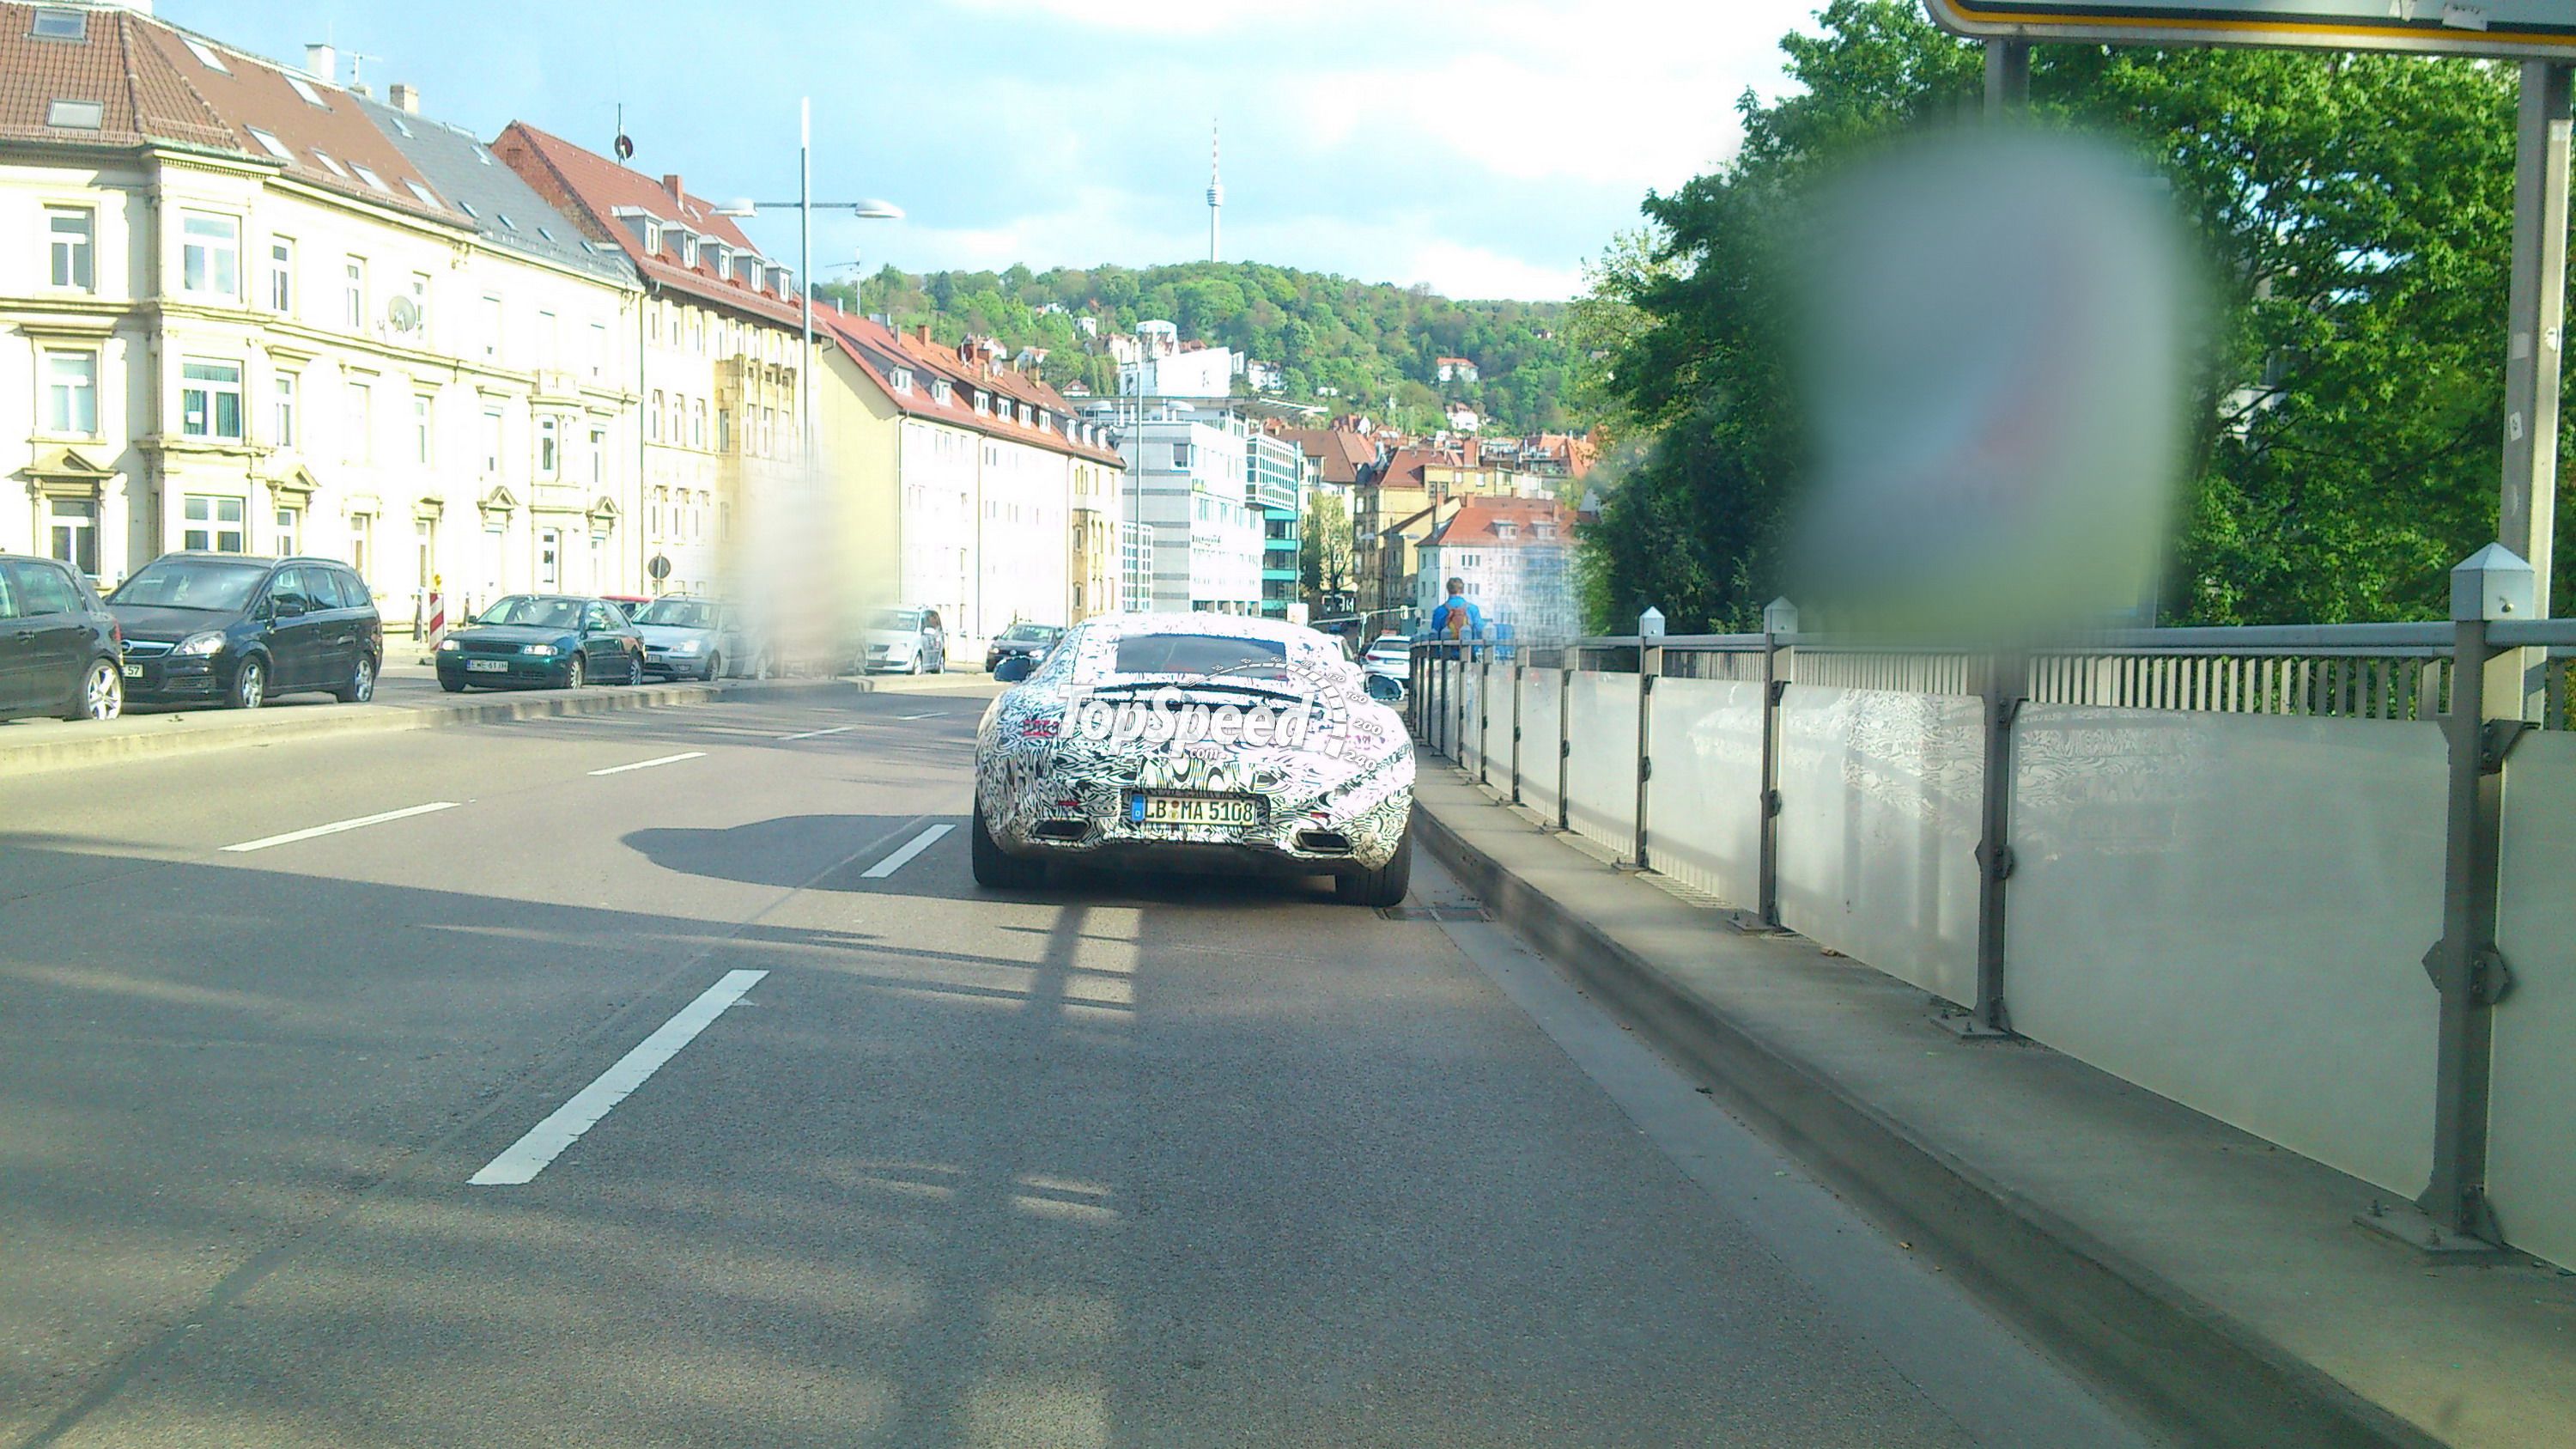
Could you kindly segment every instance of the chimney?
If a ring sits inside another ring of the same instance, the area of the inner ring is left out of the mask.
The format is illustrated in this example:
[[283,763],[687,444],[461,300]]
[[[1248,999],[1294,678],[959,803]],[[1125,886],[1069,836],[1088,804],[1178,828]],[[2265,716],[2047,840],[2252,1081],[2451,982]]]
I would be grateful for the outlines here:
[[420,113],[420,97],[418,89],[410,84],[397,82],[389,87],[388,95],[389,103],[396,109],[415,116]]
[[676,201],[685,201],[685,192],[682,177],[678,174],[665,174],[662,178],[662,185]]
[[335,47],[328,44],[308,44],[305,48],[305,72],[313,77],[336,84],[337,55]]
[[921,344],[928,345],[932,342],[932,329],[929,323],[919,323],[913,329],[915,340]]

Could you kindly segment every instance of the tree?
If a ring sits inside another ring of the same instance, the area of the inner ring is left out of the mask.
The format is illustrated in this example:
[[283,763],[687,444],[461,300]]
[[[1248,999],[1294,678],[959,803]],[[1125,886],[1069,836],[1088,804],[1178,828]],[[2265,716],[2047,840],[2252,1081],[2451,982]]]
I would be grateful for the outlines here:
[[[2167,622],[2322,621],[2440,615],[2447,568],[2492,534],[2511,191],[2514,78],[2505,66],[2448,59],[2231,50],[2160,51],[2060,46],[2034,54],[2034,119],[2082,126],[2113,137],[2163,176],[2212,263],[2217,321],[2199,381],[2173,580],[2161,601]],[[1603,374],[1577,375],[1576,402],[1595,384],[1616,424],[1655,439],[1583,537],[1594,602],[1621,617],[1652,601],[1681,629],[1746,626],[1778,586],[1779,531],[1801,475],[1798,403],[1786,362],[1794,340],[1776,240],[1802,189],[1862,148],[1973,106],[1982,57],[1901,0],[1833,0],[1813,32],[1784,40],[1796,93],[1777,102],[1741,101],[1747,140],[1734,161],[1642,206],[1651,227],[1643,249],[1614,244],[1568,325],[1579,341],[1577,369],[1602,350]]]

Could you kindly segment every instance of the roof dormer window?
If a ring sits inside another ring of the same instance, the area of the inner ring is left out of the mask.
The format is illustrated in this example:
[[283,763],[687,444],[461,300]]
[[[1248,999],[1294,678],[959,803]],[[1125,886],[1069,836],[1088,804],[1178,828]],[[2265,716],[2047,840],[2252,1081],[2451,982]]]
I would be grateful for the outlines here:
[[953,402],[954,386],[946,379],[933,379],[932,388],[933,399],[940,405],[945,406]]
[[889,380],[892,390],[899,394],[910,394],[913,389],[913,374],[908,368],[898,367],[891,370]]
[[699,261],[699,243],[696,234],[683,231],[680,236],[678,250],[681,265],[685,268],[695,269]]
[[973,395],[973,410],[980,415],[989,413],[991,409],[991,399],[989,394],[982,390],[977,390]]

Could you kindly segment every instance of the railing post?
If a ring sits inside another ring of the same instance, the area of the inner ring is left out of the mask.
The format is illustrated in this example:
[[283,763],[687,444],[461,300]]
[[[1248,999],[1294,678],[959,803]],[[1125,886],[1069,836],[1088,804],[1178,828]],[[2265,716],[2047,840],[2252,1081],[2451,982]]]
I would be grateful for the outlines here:
[[1514,806],[1522,803],[1521,773],[1523,728],[1522,709],[1526,648],[1525,644],[1516,649],[1510,669],[1512,685],[1512,710],[1511,714],[1509,799]]
[[1638,622],[1637,727],[1635,758],[1635,795],[1631,858],[1635,869],[1649,869],[1649,810],[1653,761],[1651,728],[1654,684],[1660,672],[1665,619],[1659,610],[1650,607],[1641,613]]
[[1757,913],[1760,924],[1773,930],[1781,927],[1778,894],[1778,822],[1781,806],[1779,786],[1780,707],[1791,679],[1789,649],[1798,628],[1798,610],[1786,597],[1776,599],[1764,609],[1763,688],[1761,707],[1761,751],[1759,855],[1757,869]]
[[1490,752],[1490,728],[1492,713],[1490,706],[1492,643],[1488,640],[1482,644],[1479,655],[1476,694],[1477,720],[1477,757],[1476,780],[1480,785],[1488,782],[1488,760]]
[[1559,674],[1558,726],[1556,748],[1556,827],[1560,830],[1570,829],[1570,815],[1568,807],[1568,783],[1571,740],[1569,725],[1572,680],[1581,656],[1579,646],[1571,646],[1566,652]]
[[1974,853],[1979,869],[1975,999],[1968,1014],[1941,1016],[1942,1023],[1963,1037],[2006,1037],[2012,1035],[2006,1006],[2004,977],[2008,880],[2014,867],[2009,841],[2014,725],[2027,694],[2028,661],[2018,653],[1997,653],[1990,662],[1983,692],[1984,737],[1980,841]]
[[2527,717],[2521,652],[2495,649],[2488,643],[2490,622],[2533,617],[2536,605],[2534,570],[2503,545],[2491,545],[2451,571],[2454,638],[2451,708],[2445,722],[2449,756],[2443,934],[2423,960],[2439,996],[2432,1166],[2418,1215],[2375,1206],[2358,1220],[2431,1252],[2448,1255],[2490,1253],[2506,1242],[2486,1190],[2494,1008],[2513,987],[2512,973],[2496,948],[2506,758],[2533,724]]

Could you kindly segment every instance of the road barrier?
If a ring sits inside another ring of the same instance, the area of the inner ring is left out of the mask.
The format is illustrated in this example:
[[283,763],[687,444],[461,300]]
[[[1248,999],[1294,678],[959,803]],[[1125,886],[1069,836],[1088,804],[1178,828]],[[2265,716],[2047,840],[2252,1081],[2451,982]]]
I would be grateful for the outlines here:
[[1647,870],[1733,910],[1748,927],[1790,930],[1929,992],[1941,1022],[1964,1036],[2027,1037],[2384,1189],[2366,1221],[2435,1255],[2474,1256],[2507,1245],[2576,1267],[2576,967],[2576,746],[2567,693],[2576,622],[2530,619],[2528,570],[2499,549],[2461,566],[2452,623],[2119,631],[2012,655],[1884,646],[1801,631],[1777,606],[1758,635],[1582,638],[1557,649],[1479,642],[1417,646],[1410,704],[1422,746],[1625,868]]

